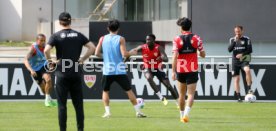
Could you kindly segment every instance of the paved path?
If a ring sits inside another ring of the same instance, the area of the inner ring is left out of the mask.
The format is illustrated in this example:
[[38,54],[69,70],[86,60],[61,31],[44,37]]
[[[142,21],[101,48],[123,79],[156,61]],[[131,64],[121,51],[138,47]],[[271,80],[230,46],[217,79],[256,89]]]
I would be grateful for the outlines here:
[[[0,56],[9,55],[19,55],[23,57],[19,58],[6,58],[0,57],[0,63],[3,62],[1,63],[6,62],[23,62],[24,60],[25,55],[27,54],[28,50],[29,47],[0,47]],[[82,53],[83,54],[85,53],[86,49],[87,48],[83,48]]]

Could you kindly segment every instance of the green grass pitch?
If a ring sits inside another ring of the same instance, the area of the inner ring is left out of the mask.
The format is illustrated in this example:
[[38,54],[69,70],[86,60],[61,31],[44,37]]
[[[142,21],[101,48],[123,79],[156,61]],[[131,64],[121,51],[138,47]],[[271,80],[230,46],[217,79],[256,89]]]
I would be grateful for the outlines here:
[[[179,122],[179,112],[174,102],[172,100],[167,106],[163,106],[161,102],[156,101],[152,102],[146,102],[143,112],[148,115],[148,118],[136,118],[133,106],[127,101],[111,101],[111,110],[112,116],[108,119],[101,118],[101,116],[104,112],[104,107],[100,101],[87,101],[84,103],[85,117],[85,131],[133,131],[179,131],[177,130],[196,131],[208,130],[212,131],[216,130],[223,131],[234,131],[238,130],[245,131],[276,131],[276,103],[247,103],[225,102],[195,102],[195,103],[190,114],[190,122],[186,124]],[[50,108],[44,107],[43,102],[35,101],[37,102],[0,102],[0,131],[58,131],[57,108],[54,107]],[[71,101],[68,101],[68,110],[67,127],[68,131],[76,131],[76,123],[74,110]]]

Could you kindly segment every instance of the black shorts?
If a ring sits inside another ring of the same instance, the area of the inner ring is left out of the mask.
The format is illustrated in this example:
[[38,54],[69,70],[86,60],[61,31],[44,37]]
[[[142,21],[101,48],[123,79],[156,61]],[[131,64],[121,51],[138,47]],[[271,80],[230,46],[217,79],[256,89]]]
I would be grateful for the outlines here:
[[165,72],[161,71],[163,70],[155,69],[154,70],[148,69],[144,69],[144,75],[146,76],[147,73],[149,73],[153,76],[152,77],[156,76],[160,81],[167,80],[168,78],[168,77]]
[[127,76],[128,75],[103,75],[102,80],[102,84],[104,91],[109,91],[110,89],[110,87],[113,82],[117,82],[121,87],[122,88],[126,91],[132,90],[131,89],[131,85],[129,80]]
[[232,76],[235,76],[240,74],[240,70],[244,70],[242,69],[246,66],[249,66],[249,62],[237,62],[233,61],[232,68]]
[[35,77],[33,77],[37,82],[39,85],[44,81],[43,74],[47,73],[47,72],[44,68],[43,66],[39,71],[36,71],[37,76]]
[[192,72],[188,73],[177,73],[177,80],[182,83],[186,83],[187,85],[195,83],[197,83],[198,79],[198,72]]

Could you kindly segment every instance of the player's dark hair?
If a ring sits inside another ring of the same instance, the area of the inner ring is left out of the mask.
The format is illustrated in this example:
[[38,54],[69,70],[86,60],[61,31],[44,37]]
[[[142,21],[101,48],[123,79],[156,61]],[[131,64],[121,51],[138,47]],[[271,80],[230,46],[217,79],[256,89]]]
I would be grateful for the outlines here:
[[120,28],[120,24],[118,20],[114,19],[115,20],[110,20],[108,23],[108,28],[111,32],[115,32]]
[[40,33],[41,34],[37,34],[36,39],[37,40],[41,38],[42,37],[46,38],[46,36],[45,35]]
[[241,28],[239,29],[243,30],[243,26],[240,25],[236,25],[235,28]]
[[71,25],[71,21],[59,21],[60,25],[64,26],[68,26]]
[[152,37],[155,42],[156,36],[153,34],[148,34],[147,36],[151,37],[151,39]]
[[189,31],[192,25],[192,21],[189,19],[185,17],[178,19],[177,24],[179,26],[181,26],[182,30],[187,31]]

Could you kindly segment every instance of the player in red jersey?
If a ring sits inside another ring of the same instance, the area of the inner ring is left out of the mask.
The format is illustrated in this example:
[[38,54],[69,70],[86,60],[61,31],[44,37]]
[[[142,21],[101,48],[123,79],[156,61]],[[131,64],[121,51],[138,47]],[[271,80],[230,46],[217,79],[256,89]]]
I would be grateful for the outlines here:
[[153,81],[153,77],[156,76],[165,86],[170,92],[177,103],[178,97],[176,92],[173,88],[168,79],[168,77],[162,69],[162,61],[167,62],[168,62],[168,58],[163,48],[154,42],[156,38],[154,34],[150,34],[146,36],[146,44],[141,45],[133,49],[134,51],[135,49],[138,53],[139,51],[142,53],[144,65],[143,63],[143,69],[144,75],[149,83],[151,87],[159,98],[163,103],[165,105],[169,104],[168,103],[167,99],[162,95],[161,95],[160,91],[157,86],[155,82]]
[[[189,120],[189,113],[193,104],[194,100],[194,95],[196,90],[196,86],[198,79],[198,51],[200,56],[204,58],[205,56],[205,51],[204,51],[202,42],[201,38],[197,35],[193,34],[189,31],[191,27],[192,23],[189,19],[184,17],[178,20],[177,23],[178,26],[181,26],[181,35],[178,36],[174,38],[173,45],[173,50],[172,77],[173,80],[178,80],[179,101],[180,111],[180,118],[181,122],[188,122]],[[187,91],[187,104],[185,104],[185,97]],[[185,111],[184,109],[185,106]]]

